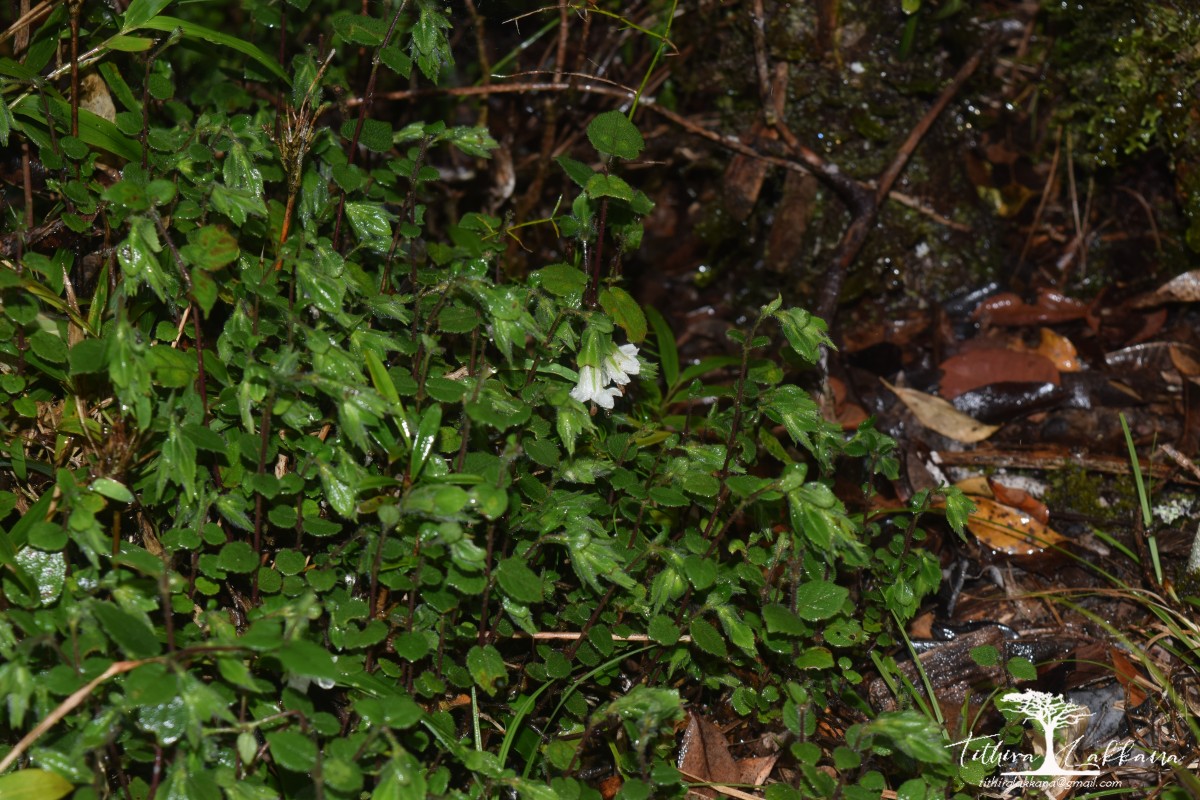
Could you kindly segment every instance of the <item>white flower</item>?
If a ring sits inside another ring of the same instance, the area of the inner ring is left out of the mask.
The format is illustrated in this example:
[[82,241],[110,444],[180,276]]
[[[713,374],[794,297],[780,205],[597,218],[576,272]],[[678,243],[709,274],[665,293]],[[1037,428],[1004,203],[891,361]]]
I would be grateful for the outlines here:
[[590,366],[581,366],[579,373],[579,381],[577,385],[570,393],[571,397],[582,402],[592,401],[601,407],[607,409],[614,409],[614,398],[622,394],[619,389],[611,387],[606,388],[607,380],[600,369]]
[[611,351],[603,362],[602,369],[604,382],[610,381],[623,386],[630,382],[630,375],[637,375],[640,371],[640,364],[636,357],[638,350],[634,344],[626,344]]

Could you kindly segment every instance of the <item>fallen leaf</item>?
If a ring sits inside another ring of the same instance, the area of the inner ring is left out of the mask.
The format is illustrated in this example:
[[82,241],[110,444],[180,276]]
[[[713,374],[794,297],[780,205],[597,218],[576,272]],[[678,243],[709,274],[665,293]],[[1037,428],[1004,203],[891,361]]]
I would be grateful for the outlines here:
[[[728,749],[727,739],[717,726],[696,714],[689,712],[689,721],[680,746],[678,766],[681,771],[703,782],[735,784],[740,782],[740,773],[734,760]],[[718,795],[713,787],[692,787],[687,794],[694,797],[714,798]]]
[[762,786],[778,761],[778,754],[735,760],[730,753],[727,739],[719,727],[698,715],[689,712],[689,722],[681,742],[678,762],[679,772],[692,780],[715,785],[690,787],[688,798],[712,798],[723,796],[749,800],[759,800],[758,796],[731,787],[735,785]]
[[985,324],[1012,326],[1036,324],[1052,324],[1081,319],[1087,315],[1089,305],[1052,290],[1042,290],[1034,304],[1030,304],[1014,293],[1008,292],[997,294],[979,304],[971,317]]
[[1169,354],[1173,365],[1181,376],[1194,383],[1200,383],[1200,360],[1196,360],[1196,350],[1188,345],[1172,344],[1169,349]]
[[1017,509],[983,497],[971,497],[976,507],[968,518],[967,527],[980,542],[996,551],[1015,556],[1035,555],[1055,546],[1060,546],[1067,541],[1063,536],[1028,514]]
[[1048,524],[1049,516],[1049,510],[1047,506],[1035,497],[1022,489],[1008,486],[990,477],[988,482],[992,495],[997,502],[1028,514],[1043,525]]
[[979,347],[953,356],[940,365],[943,374],[939,387],[939,394],[947,400],[951,400],[963,393],[992,383],[1011,382],[1060,384],[1059,373],[1052,362],[1040,354],[997,347]]
[[1081,371],[1083,367],[1074,344],[1067,338],[1047,328],[1041,328],[1041,340],[1035,351],[1050,361],[1059,372],[1076,372]]
[[1140,684],[1143,675],[1122,651],[1114,647],[1109,647],[1109,654],[1112,661],[1117,679],[1127,693],[1126,708],[1137,708],[1146,700],[1147,694]]
[[1188,303],[1200,301],[1200,270],[1194,270],[1178,276],[1169,281],[1154,292],[1133,301],[1132,305],[1136,308],[1145,308],[1172,302],[1181,302]]
[[965,443],[975,443],[985,440],[997,431],[1000,426],[986,425],[958,411],[944,399],[908,388],[896,387],[881,379],[884,385],[896,395],[924,426],[952,439]]

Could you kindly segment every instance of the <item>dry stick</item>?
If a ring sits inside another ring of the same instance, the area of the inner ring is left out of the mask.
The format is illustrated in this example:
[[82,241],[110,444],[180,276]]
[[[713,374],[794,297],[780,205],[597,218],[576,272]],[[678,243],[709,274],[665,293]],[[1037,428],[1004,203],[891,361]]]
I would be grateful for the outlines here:
[[17,744],[0,762],[0,773],[5,772],[37,739],[78,706],[102,683],[112,677],[132,670],[147,663],[162,661],[161,657],[129,661],[113,662],[105,671],[65,699],[27,734]]
[[1017,268],[1019,270],[1024,261],[1032,243],[1033,238],[1037,230],[1050,195],[1056,177],[1061,150],[1062,127],[1058,126],[1056,137],[1055,148],[1050,169],[1050,173],[1044,186],[1041,199],[1035,213],[1033,222],[1018,259]]
[[[875,190],[874,186],[859,183],[841,174],[837,166],[829,164],[813,151],[797,143],[795,155],[801,159],[765,152],[744,142],[738,137],[714,132],[660,105],[652,98],[642,97],[642,106],[691,133],[729,150],[787,170],[814,175],[834,186],[838,194]],[[636,95],[633,90],[607,79],[592,75],[568,73],[571,77],[582,79],[586,83],[549,81],[442,89],[436,87],[388,92],[375,95],[377,100],[404,101],[420,97],[436,95],[464,97],[509,93],[576,90],[628,100]],[[970,228],[947,218],[924,205],[917,199],[897,191],[887,191],[888,198],[917,211],[941,225],[962,232],[969,232]],[[349,108],[362,104],[363,98],[351,98],[345,103]],[[755,145],[773,150],[771,140],[761,140]]]
[[832,269],[823,288],[817,308],[817,317],[831,321],[836,310],[840,292],[850,265],[858,255],[877,216],[882,199],[887,197],[892,185],[902,172],[915,149],[935,120],[976,70],[982,61],[984,49],[975,53],[959,70],[952,81],[942,92],[926,114],[905,140],[891,164],[879,180],[872,203],[857,213],[843,237],[834,256]]

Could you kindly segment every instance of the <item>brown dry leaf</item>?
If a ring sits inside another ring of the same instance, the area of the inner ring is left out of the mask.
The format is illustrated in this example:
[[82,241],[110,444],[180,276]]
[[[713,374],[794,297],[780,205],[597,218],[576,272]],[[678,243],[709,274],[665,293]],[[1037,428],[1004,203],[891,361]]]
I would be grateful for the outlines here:
[[1034,304],[1027,303],[1015,293],[1007,292],[995,295],[982,302],[974,311],[972,318],[987,324],[1018,326],[1034,324],[1052,324],[1081,319],[1087,316],[1088,308],[1087,304],[1052,290],[1042,290]]
[[1178,276],[1174,278],[1149,295],[1137,299],[1131,304],[1136,308],[1145,308],[1172,302],[1181,302],[1188,303],[1200,301],[1200,270],[1194,270]]
[[1082,370],[1082,365],[1075,347],[1069,339],[1047,328],[1041,328],[1041,341],[1035,351],[1050,361],[1059,372],[1077,372]]
[[612,800],[623,786],[623,779],[618,775],[614,775],[606,778],[601,781],[598,787],[603,800]]
[[735,760],[729,752],[728,740],[718,726],[689,711],[689,721],[681,743],[678,764],[681,773],[692,780],[720,785],[691,787],[688,793],[688,798],[714,798],[721,796],[752,800],[759,800],[758,796],[732,787],[736,785],[762,785],[773,769],[779,755]]
[[940,365],[943,375],[939,388],[940,395],[947,400],[951,400],[965,392],[998,382],[1046,383],[1060,384],[1059,373],[1052,362],[1040,354],[997,347],[977,347],[951,357]]
[[1049,511],[1047,506],[1035,497],[1022,489],[1010,487],[989,477],[988,481],[992,496],[996,501],[1030,515],[1041,524],[1046,525],[1049,519]]
[[1022,511],[986,498],[971,497],[976,507],[968,519],[967,527],[981,542],[994,550],[1013,556],[1025,556],[1037,554],[1053,546],[1059,546],[1067,541],[1062,535]]
[[952,439],[965,443],[975,443],[985,440],[997,431],[1000,426],[984,424],[960,412],[944,399],[912,389],[894,386],[883,379],[883,384],[896,395],[924,426]]
[[1200,383],[1200,360],[1197,360],[1195,349],[1189,346],[1180,344],[1172,344],[1169,349],[1169,354],[1173,365],[1181,376],[1194,383]]
[[1142,675],[1138,669],[1122,651],[1114,647],[1109,647],[1109,655],[1114,667],[1117,679],[1127,693],[1126,708],[1137,708],[1147,699],[1147,692],[1139,685]]
[[[700,781],[733,784],[740,782],[740,773],[734,760],[728,749],[727,739],[716,725],[689,711],[689,721],[681,743],[678,764],[680,770]],[[716,789],[709,787],[695,787],[689,790],[689,797],[717,798]]]

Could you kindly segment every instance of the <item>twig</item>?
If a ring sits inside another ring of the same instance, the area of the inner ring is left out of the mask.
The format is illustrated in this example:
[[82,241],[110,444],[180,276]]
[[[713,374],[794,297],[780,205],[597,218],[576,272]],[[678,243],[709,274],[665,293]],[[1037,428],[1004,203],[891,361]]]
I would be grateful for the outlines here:
[[69,696],[53,710],[25,736],[17,744],[0,762],[0,774],[6,771],[37,739],[78,706],[102,683],[110,678],[149,663],[161,661],[162,657],[156,657],[131,661],[114,662],[101,674]]
[[817,306],[817,316],[828,321],[834,316],[842,287],[849,267],[860,251],[878,214],[880,205],[903,170],[915,149],[936,119],[976,70],[982,61],[984,50],[980,49],[962,67],[902,144],[896,156],[880,178],[872,202],[860,209],[853,209],[855,216],[838,246]]

